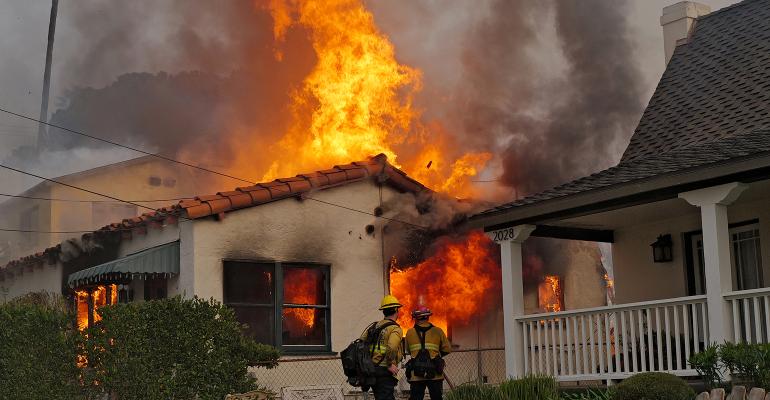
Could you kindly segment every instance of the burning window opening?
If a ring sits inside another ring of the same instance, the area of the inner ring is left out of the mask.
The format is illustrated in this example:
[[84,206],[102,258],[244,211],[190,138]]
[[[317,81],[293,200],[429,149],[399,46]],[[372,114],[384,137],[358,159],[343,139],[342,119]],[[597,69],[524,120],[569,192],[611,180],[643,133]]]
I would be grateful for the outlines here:
[[546,275],[543,280],[538,286],[538,305],[541,311],[546,312],[558,312],[564,310],[564,297],[561,277],[554,275]]
[[311,266],[227,260],[224,264],[224,303],[233,309],[239,322],[246,325],[245,333],[259,342],[276,346],[290,346],[291,350],[314,351],[322,351],[329,350],[329,297],[330,283],[328,266],[321,265]]
[[75,297],[76,321],[78,329],[82,331],[102,319],[98,313],[98,309],[104,306],[118,303],[118,299],[123,296],[127,299],[129,295],[123,295],[118,292],[127,291],[123,286],[119,289],[117,284],[112,284],[108,285],[100,285],[89,287],[81,288],[75,292]]
[[318,322],[323,321],[325,314],[324,309],[318,307],[325,307],[327,303],[327,296],[325,286],[325,273],[319,268],[286,267],[283,272],[283,283],[284,295],[282,315],[282,321],[283,343],[287,345],[324,345],[324,330],[326,324]]
[[479,315],[485,314],[495,307],[499,307],[501,291],[501,272],[499,260],[499,250],[496,244],[481,231],[472,231],[463,235],[440,237],[432,247],[432,254],[424,260],[414,265],[401,266],[395,257],[391,259],[389,267],[390,291],[404,306],[404,311],[397,322],[403,327],[410,327],[414,325],[410,312],[423,304],[434,312],[430,320],[433,325],[440,327],[449,335],[453,326],[458,327],[477,322]]

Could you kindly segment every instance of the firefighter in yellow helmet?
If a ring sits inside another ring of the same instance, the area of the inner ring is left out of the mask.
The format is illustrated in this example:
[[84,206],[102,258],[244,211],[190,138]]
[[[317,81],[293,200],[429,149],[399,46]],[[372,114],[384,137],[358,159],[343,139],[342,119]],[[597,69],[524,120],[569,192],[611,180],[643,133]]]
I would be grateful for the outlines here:
[[[372,360],[376,368],[375,382],[372,387],[375,400],[395,400],[394,391],[397,381],[398,365],[403,357],[401,344],[403,335],[403,331],[397,322],[402,305],[395,296],[387,295],[382,298],[379,310],[383,313],[384,318],[374,324],[375,329],[379,330],[379,336],[373,343],[370,349],[372,354]],[[361,339],[365,341],[369,328],[361,334]]]
[[441,328],[434,326],[429,322],[429,318],[432,314],[431,310],[421,305],[411,313],[416,325],[407,331],[406,338],[406,345],[412,357],[407,364],[406,374],[410,384],[410,400],[423,400],[426,388],[429,392],[431,400],[442,400],[444,361],[442,357],[451,352],[451,345],[445,333]]

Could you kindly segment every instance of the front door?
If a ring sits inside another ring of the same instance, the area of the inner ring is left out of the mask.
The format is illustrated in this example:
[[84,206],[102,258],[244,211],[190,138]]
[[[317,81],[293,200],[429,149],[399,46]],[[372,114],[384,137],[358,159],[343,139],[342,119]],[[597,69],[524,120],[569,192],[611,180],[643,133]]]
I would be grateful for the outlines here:
[[[734,290],[746,290],[764,287],[763,280],[759,226],[758,222],[730,228],[732,276]],[[703,251],[703,239],[702,234],[695,234],[690,237],[692,253],[692,262],[688,267],[688,274],[694,287],[694,292],[690,295],[700,295],[706,293],[705,282],[705,265]]]

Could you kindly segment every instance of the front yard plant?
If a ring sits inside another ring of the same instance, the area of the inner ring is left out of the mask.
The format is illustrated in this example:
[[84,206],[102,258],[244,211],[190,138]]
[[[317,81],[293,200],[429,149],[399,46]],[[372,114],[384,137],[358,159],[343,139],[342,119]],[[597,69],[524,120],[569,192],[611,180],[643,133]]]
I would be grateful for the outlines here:
[[674,375],[664,373],[652,372],[636,374],[635,375],[623,381],[612,389],[610,399],[613,400],[691,400],[695,397],[695,393],[685,381]]
[[99,310],[102,320],[87,330],[87,337],[82,343],[88,364],[84,376],[88,391],[95,397],[107,393],[122,400],[201,399],[222,399],[229,393],[245,392],[256,388],[256,381],[246,373],[249,365],[274,366],[279,354],[273,347],[258,344],[242,335],[241,327],[231,309],[213,300],[174,298],[170,299],[108,306]]

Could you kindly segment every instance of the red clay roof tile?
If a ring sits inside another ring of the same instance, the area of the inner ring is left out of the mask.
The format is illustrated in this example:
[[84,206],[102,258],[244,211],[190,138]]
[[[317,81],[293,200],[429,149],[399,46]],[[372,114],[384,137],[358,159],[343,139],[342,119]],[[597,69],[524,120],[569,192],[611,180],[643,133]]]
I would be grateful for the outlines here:
[[[390,185],[401,191],[410,192],[430,191],[425,186],[410,178],[402,171],[389,164],[385,155],[381,154],[366,160],[336,166],[330,169],[298,175],[294,177],[278,179],[272,182],[237,188],[233,191],[201,196],[191,199],[182,200],[175,204],[117,223],[110,224],[91,234],[82,235],[83,240],[118,234],[123,239],[130,239],[132,230],[139,228],[136,232],[143,232],[147,225],[154,227],[164,224],[176,224],[181,216],[190,219],[195,219],[218,215],[241,208],[256,206],[278,199],[302,195],[313,190],[323,189],[357,181],[366,177],[373,177],[379,183]],[[61,251],[61,244],[34,255],[28,256],[9,262],[4,268],[41,262],[43,257],[57,257]]]

